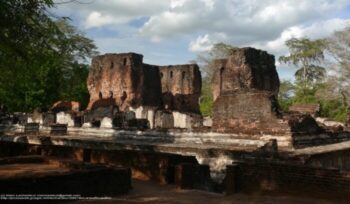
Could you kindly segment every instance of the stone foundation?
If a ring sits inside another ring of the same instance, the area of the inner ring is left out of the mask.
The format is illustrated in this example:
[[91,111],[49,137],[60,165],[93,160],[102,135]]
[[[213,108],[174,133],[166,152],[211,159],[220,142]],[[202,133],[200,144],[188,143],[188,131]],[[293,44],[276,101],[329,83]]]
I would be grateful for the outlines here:
[[253,91],[237,91],[230,93],[220,95],[214,103],[213,112],[213,130],[220,132],[235,132],[250,133],[273,134],[282,134],[288,132],[289,130],[288,124],[277,117],[277,112],[278,107],[277,102],[269,92]]

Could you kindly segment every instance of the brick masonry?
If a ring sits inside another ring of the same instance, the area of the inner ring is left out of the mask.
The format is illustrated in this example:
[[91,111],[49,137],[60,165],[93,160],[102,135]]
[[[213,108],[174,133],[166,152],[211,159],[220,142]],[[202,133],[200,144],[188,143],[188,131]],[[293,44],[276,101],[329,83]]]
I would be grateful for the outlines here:
[[112,99],[120,111],[128,111],[129,107],[136,108],[143,106],[157,107],[161,109],[165,107],[170,110],[177,110],[185,112],[199,113],[199,106],[198,101],[201,91],[201,76],[198,66],[194,64],[169,66],[160,66],[144,64],[142,55],[134,53],[123,53],[121,54],[108,54],[97,56],[93,58],[87,82],[88,88],[90,95],[90,102],[87,109],[90,110],[97,107],[96,103],[102,99]]

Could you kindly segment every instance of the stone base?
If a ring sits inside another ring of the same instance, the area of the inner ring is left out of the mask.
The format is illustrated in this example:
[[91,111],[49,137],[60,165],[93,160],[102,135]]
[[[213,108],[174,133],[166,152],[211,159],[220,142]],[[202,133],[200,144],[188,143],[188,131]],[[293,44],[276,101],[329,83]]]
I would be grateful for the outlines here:
[[214,103],[213,112],[213,130],[219,132],[235,132],[251,134],[253,133],[272,134],[280,134],[289,130],[288,124],[277,117],[278,113],[278,107],[277,102],[269,92],[257,91],[239,91],[219,96]]
[[168,111],[157,111],[155,117],[155,127],[158,128],[170,129],[173,128],[192,129],[193,128],[202,127],[203,120],[201,115],[197,114],[189,113],[183,113],[175,111],[174,112]]
[[64,112],[60,112],[56,114],[56,123],[59,124],[67,124],[69,128],[70,127],[74,127],[75,125],[73,116],[69,113]]

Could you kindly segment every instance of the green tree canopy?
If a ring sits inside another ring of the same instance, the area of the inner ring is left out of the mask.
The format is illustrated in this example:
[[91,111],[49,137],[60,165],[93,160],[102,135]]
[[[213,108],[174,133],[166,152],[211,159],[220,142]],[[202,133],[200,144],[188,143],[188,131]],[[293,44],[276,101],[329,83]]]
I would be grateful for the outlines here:
[[326,47],[326,43],[325,40],[319,39],[315,40],[311,40],[307,38],[303,38],[299,39],[295,38],[292,38],[285,43],[289,50],[290,54],[286,56],[282,56],[278,59],[281,63],[285,63],[292,64],[299,67],[295,74],[296,78],[299,82],[304,84],[304,87],[310,86],[314,83],[318,82],[324,78],[325,74],[325,68],[318,65],[324,58],[324,51]]
[[91,40],[85,37],[72,26],[69,23],[69,19],[56,17],[50,14],[49,9],[54,6],[54,2],[50,0],[30,0],[26,1],[18,0],[4,0],[0,2],[0,28],[3,32],[0,32],[0,70],[2,74],[0,76],[0,104],[4,104],[8,107],[10,111],[29,111],[36,107],[47,108],[51,106],[53,102],[60,100],[63,95],[68,99],[80,100],[81,98],[66,93],[76,86],[84,86],[82,91],[86,93],[86,85],[82,85],[82,81],[76,81],[71,85],[74,73],[80,70],[82,72],[81,76],[86,75],[87,67],[82,68],[77,68],[79,63],[83,62],[96,53],[96,47]]

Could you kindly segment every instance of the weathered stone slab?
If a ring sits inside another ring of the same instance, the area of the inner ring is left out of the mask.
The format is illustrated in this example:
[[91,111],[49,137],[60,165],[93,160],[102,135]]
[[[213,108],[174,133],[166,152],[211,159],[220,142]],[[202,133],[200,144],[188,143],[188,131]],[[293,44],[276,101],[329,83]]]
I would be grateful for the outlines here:
[[198,114],[188,113],[183,113],[175,111],[171,114],[173,114],[174,122],[174,127],[177,128],[184,128],[189,129],[197,127],[201,127],[202,125],[203,119],[202,121],[202,116]]
[[155,112],[156,112],[158,108],[153,106],[141,106],[135,109],[133,108],[129,108],[131,109],[129,110],[135,113],[135,118],[138,119],[147,119],[149,124],[149,126],[152,130],[154,128],[155,124]]
[[211,117],[204,117],[203,120],[203,126],[206,127],[212,127],[213,123],[213,121]]
[[65,124],[69,126],[70,127],[74,127],[74,117],[69,113],[64,112],[60,112],[56,114],[56,123],[59,124]]
[[113,128],[113,123],[111,118],[105,117],[104,117],[101,122],[100,127],[103,128]]
[[157,111],[155,117],[155,127],[158,128],[163,128],[165,129],[174,128],[174,117],[172,113],[173,112],[163,111]]

